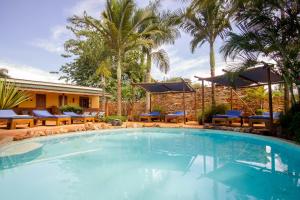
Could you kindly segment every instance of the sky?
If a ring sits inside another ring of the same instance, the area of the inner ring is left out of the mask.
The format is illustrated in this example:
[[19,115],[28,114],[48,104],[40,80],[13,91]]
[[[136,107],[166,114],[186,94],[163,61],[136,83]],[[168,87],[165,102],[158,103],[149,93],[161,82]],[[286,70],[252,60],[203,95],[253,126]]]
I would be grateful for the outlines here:
[[[72,37],[72,33],[66,29],[67,19],[74,14],[78,15],[82,15],[85,10],[91,16],[99,18],[101,12],[104,8],[106,0],[7,0],[0,0],[0,68],[5,68],[9,70],[9,75],[14,78],[43,81],[60,82],[58,79],[59,75],[50,74],[51,71],[59,71],[60,67],[69,61],[61,56],[64,52],[63,42]],[[191,37],[182,31],[181,37],[177,39],[174,45],[165,45],[161,47],[167,51],[170,59],[170,71],[166,76],[158,70],[155,65],[152,68],[152,75],[155,79],[162,80],[166,78],[176,77],[189,78],[195,81],[194,76],[208,77],[210,73],[209,68],[209,48],[207,44],[198,49],[192,54],[190,50],[190,43]],[[221,39],[217,39],[215,46],[216,56],[216,70],[217,74],[222,73],[222,69],[226,68],[226,64],[221,54],[219,54],[219,49],[222,44]],[[184,6],[180,0],[162,0],[162,9],[176,9]],[[137,0],[138,6],[142,7],[147,5],[149,1],[145,0]]]

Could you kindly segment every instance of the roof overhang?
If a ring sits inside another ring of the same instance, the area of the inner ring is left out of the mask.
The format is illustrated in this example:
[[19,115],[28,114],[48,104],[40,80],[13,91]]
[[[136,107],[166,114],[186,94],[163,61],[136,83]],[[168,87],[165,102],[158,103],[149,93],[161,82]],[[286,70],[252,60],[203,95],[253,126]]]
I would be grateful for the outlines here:
[[28,91],[45,92],[58,93],[73,94],[86,95],[90,95],[99,96],[103,94],[103,90],[100,88],[86,87],[68,84],[58,83],[54,83],[37,81],[18,79],[6,79],[6,81],[13,83],[18,87],[23,90]]
[[137,86],[143,89],[148,92],[156,94],[163,93],[186,93],[195,92],[195,90],[191,87],[189,83],[185,81],[181,81],[183,82],[163,82],[145,83],[134,83],[131,85]]
[[[218,76],[206,78],[203,78],[195,76],[196,78],[214,83],[218,85],[226,86],[231,87],[242,88],[258,86],[267,85],[268,83],[268,67],[262,66],[258,67],[254,67],[243,71],[237,72],[225,71],[224,69],[225,74]],[[283,80],[281,76],[277,73],[271,70],[270,73],[270,80],[271,84],[276,84],[283,83]],[[235,75],[233,74],[236,73]]]

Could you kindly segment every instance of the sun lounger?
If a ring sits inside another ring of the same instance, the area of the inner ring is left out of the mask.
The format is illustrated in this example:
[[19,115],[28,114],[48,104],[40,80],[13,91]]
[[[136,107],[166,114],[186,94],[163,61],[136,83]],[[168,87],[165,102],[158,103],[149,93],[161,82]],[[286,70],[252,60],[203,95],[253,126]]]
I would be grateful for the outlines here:
[[230,110],[226,111],[226,114],[218,114],[213,116],[212,121],[213,124],[216,124],[216,122],[225,122],[226,125],[230,125],[233,121],[239,121],[241,124],[242,126],[242,111],[238,110]]
[[71,124],[71,117],[66,115],[54,115],[50,114],[47,110],[34,110],[32,111],[35,117],[36,124],[40,121],[42,121],[42,124],[45,125],[46,125],[46,121],[55,121],[57,126],[58,126],[62,123],[60,122],[67,124]]
[[72,112],[63,112],[63,114],[71,117],[71,121],[72,123],[80,121],[79,122],[87,123],[85,122],[93,122],[95,121],[95,117],[94,117],[90,115],[82,115]]
[[161,120],[161,116],[160,112],[156,111],[155,111],[148,113],[144,113],[139,116],[139,121],[146,120],[150,122],[153,120]]
[[172,120],[176,120],[176,124],[177,123],[182,119],[182,121],[186,120],[187,122],[187,117],[184,117],[184,112],[182,111],[178,111],[170,114],[167,114],[165,117],[165,122],[171,121]]
[[11,129],[15,129],[17,125],[22,124],[28,124],[29,127],[33,127],[34,123],[34,120],[32,116],[26,115],[17,115],[14,111],[10,109],[5,109],[7,110],[0,110],[0,124],[4,124]]
[[[270,113],[268,112],[264,112],[263,115],[259,115],[249,116],[249,125],[250,127],[254,127],[254,124],[257,123],[264,123],[266,128],[269,128],[270,126]],[[273,112],[273,119],[274,123],[278,122],[279,120],[280,114],[282,113],[278,112]]]

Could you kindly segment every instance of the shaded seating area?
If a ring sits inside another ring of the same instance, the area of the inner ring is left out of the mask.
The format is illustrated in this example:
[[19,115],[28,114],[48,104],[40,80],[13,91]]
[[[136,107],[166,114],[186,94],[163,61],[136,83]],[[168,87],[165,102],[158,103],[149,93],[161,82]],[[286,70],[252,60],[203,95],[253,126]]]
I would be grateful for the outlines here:
[[35,124],[38,124],[40,120],[44,126],[45,124],[46,126],[46,121],[53,121],[57,124],[55,125],[58,126],[62,123],[67,124],[71,124],[71,117],[67,115],[53,115],[46,110],[33,110],[32,112],[35,117]]
[[146,113],[142,113],[139,117],[139,121],[141,121],[145,120],[149,122],[154,121],[152,120],[157,120],[161,121],[161,117],[162,117],[160,112],[156,111],[152,111],[154,112]]
[[169,122],[173,120],[177,121],[175,122],[177,123],[181,122],[179,121],[181,120],[185,122],[189,121],[188,120],[183,111],[176,111],[178,112],[171,113],[166,115],[165,118],[165,122]]
[[[277,120],[273,113],[272,88],[272,84],[278,84],[283,83],[282,77],[273,69],[273,66],[267,65],[257,66],[250,68],[246,70],[238,71],[229,71],[223,70],[225,74],[218,76],[205,78],[194,76],[199,79],[202,83],[202,111],[204,114],[204,81],[208,81],[217,85],[231,88],[231,96],[230,100],[231,104],[231,111],[233,107],[232,92],[238,89],[255,87],[264,86],[268,86],[268,101],[269,105],[268,110],[269,115],[259,116],[254,116],[250,117],[242,115],[241,118],[241,122],[244,119],[251,119],[250,125],[253,126],[253,123],[262,122],[266,123],[267,127],[273,133],[273,123]],[[229,117],[218,115],[220,116],[215,116],[215,120],[224,121]],[[204,125],[204,117],[202,117],[202,122]],[[252,109],[252,115],[255,115],[255,113]]]
[[237,121],[241,123],[242,126],[243,121],[242,123],[242,118],[243,112],[239,110],[230,110],[226,111],[226,114],[217,114],[212,117],[212,122],[213,124],[217,124],[217,122],[223,122],[227,125],[229,126],[229,125],[233,123],[231,122]]
[[[165,82],[143,83],[134,83],[131,85],[136,86],[137,86],[150,93],[150,112],[148,113],[141,114],[139,117],[140,121],[145,119],[149,121],[160,118],[161,119],[161,114],[166,114],[165,117],[165,122],[167,117],[168,120],[172,119],[176,119],[176,123],[177,122],[179,122],[177,119],[187,119],[186,109],[185,94],[188,93],[195,93],[195,90],[191,87],[189,83],[182,79],[178,82]],[[182,93],[182,99],[183,107],[182,109],[183,111],[171,113],[159,113],[160,116],[157,115],[159,114],[154,112],[156,111],[152,111],[152,108],[151,95],[156,94],[166,94],[168,93]],[[185,122],[186,124],[186,120],[182,120]]]
[[29,127],[33,127],[34,125],[34,119],[32,116],[26,115],[17,115],[14,111],[10,109],[5,109],[7,110],[0,110],[0,124],[3,124],[7,126],[7,128],[12,129],[16,129],[17,124],[18,125],[22,125],[25,124],[29,126]]
[[[265,125],[265,127],[270,128],[270,114],[269,112],[265,112],[261,115],[257,115],[249,116],[249,125],[250,127],[254,127],[254,124],[257,123],[264,123]],[[278,123],[279,121],[279,120],[281,113],[279,112],[273,112],[273,123]]]
[[95,117],[91,115],[84,115],[78,114],[74,112],[63,112],[64,115],[72,117],[71,118],[72,125],[74,123],[78,123],[78,122],[80,123],[93,122],[95,121]]

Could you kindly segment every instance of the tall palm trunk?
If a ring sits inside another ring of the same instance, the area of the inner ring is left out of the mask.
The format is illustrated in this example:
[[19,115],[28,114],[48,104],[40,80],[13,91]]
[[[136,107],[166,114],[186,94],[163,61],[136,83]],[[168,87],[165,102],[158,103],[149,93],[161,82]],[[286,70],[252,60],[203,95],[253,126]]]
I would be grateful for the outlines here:
[[[214,42],[210,42],[210,63],[211,77],[214,77],[215,75],[215,57],[214,46]],[[211,93],[212,107],[215,107],[216,106],[215,95],[215,85],[213,82],[211,86],[212,88]]]
[[117,61],[117,115],[120,116],[122,115],[122,86],[121,77],[122,73],[121,69],[122,57],[121,51],[119,51]]
[[105,77],[103,76],[101,77],[102,81],[101,79],[102,83],[102,91],[103,89],[102,98],[102,103],[101,106],[102,104],[101,109],[104,113],[105,109],[106,100],[105,91],[106,84]]
[[[146,55],[146,70],[147,68],[146,75],[146,82],[149,83],[151,82],[151,65],[152,61],[150,53],[148,52]],[[151,107],[151,101],[150,94],[148,91],[146,94],[146,111],[150,112],[151,110],[150,111]]]

